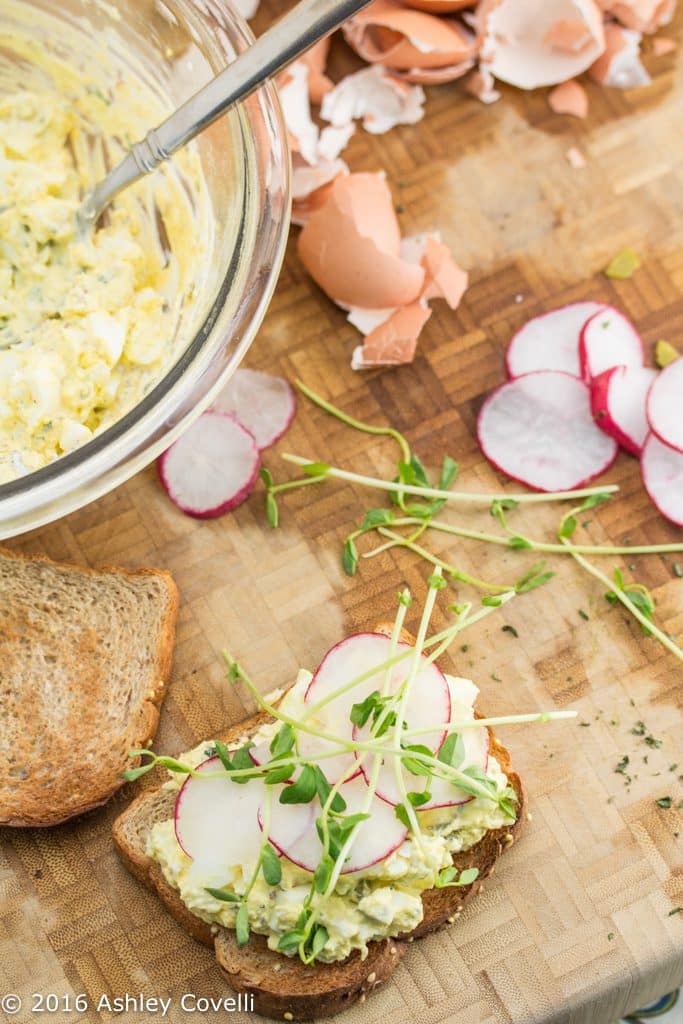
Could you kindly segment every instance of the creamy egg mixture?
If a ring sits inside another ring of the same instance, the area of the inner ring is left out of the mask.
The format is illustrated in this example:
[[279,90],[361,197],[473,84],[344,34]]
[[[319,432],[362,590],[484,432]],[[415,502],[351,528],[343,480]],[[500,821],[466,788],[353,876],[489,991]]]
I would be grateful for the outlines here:
[[81,239],[76,235],[75,214],[84,191],[124,154],[127,146],[166,113],[155,97],[131,76],[112,75],[112,83],[91,80],[37,46],[34,39],[0,32],[2,52],[13,51],[22,81],[12,81],[12,62],[3,59],[0,69],[0,485],[41,467],[90,439],[95,433],[119,419],[151,389],[178,354],[176,343],[181,310],[195,290],[196,259],[200,246],[197,223],[203,203],[203,184],[198,158],[191,149],[154,176],[122,194],[105,216],[100,229]]
[[[476,797],[464,804],[422,812],[419,816],[422,833],[419,845],[410,837],[385,860],[364,870],[341,876],[331,899],[325,905],[319,918],[330,936],[318,959],[328,962],[343,960],[355,949],[366,955],[368,942],[412,930],[422,919],[421,891],[432,887],[437,872],[452,863],[452,854],[472,848],[488,831],[513,824],[495,802]],[[147,853],[159,864],[168,883],[178,890],[185,905],[203,920],[234,928],[236,912],[234,904],[217,901],[205,889],[226,887],[243,896],[253,871],[254,863],[226,864],[223,871],[208,871],[205,865],[196,864],[184,852],[177,841],[172,819],[154,824],[148,838]],[[267,937],[269,947],[276,950],[280,937],[295,926],[310,888],[311,875],[282,857],[282,880],[278,886],[268,886],[261,874],[247,901],[251,930]],[[453,694],[457,694],[459,716],[469,709],[470,716],[478,690],[470,681],[446,676]],[[302,671],[280,706],[295,718],[312,674]],[[179,759],[192,768],[204,761],[212,745],[206,741]],[[487,774],[501,792],[507,785],[507,778],[494,758],[489,757]],[[252,738],[256,744],[272,739],[280,724],[274,721],[262,727]],[[186,776],[172,775],[166,787],[178,790]]]

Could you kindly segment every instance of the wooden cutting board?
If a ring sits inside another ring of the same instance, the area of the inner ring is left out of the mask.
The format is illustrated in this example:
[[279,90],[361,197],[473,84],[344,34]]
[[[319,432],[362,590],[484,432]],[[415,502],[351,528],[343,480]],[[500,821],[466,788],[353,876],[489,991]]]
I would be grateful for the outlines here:
[[[683,903],[681,813],[683,671],[680,664],[603,598],[604,589],[565,557],[548,560],[557,577],[476,628],[445,666],[478,682],[482,707],[492,714],[549,708],[575,708],[580,722],[501,730],[528,787],[532,821],[476,901],[453,927],[413,946],[393,981],[342,1019],[349,1024],[607,1022],[683,982],[683,914],[668,914]],[[353,170],[386,170],[405,233],[437,228],[471,275],[471,287],[456,314],[437,302],[412,367],[359,375],[348,368],[357,333],[306,276],[291,240],[279,287],[247,363],[303,381],[360,418],[400,428],[430,468],[447,452],[460,461],[463,488],[499,489],[503,483],[477,450],[473,422],[484,395],[504,377],[503,352],[513,330],[529,316],[561,303],[592,298],[614,303],[636,321],[649,349],[662,336],[683,347],[683,81],[678,57],[649,58],[654,84],[629,95],[588,86],[591,117],[584,123],[550,114],[543,91],[530,95],[507,90],[502,101],[489,109],[466,97],[460,83],[430,90],[425,120],[376,138],[359,130],[346,153]],[[421,599],[427,568],[407,552],[388,552],[362,564],[353,580],[340,570],[341,540],[378,496],[335,482],[291,494],[281,501],[282,526],[268,529],[259,492],[234,514],[210,523],[187,519],[168,502],[151,467],[105,498],[57,523],[10,543],[13,548],[86,564],[156,565],[173,571],[182,597],[174,673],[156,744],[157,750],[178,753],[244,716],[251,704],[226,683],[221,650],[228,645],[265,691],[292,680],[299,665],[313,668],[327,648],[346,633],[391,616],[397,589],[406,581]],[[26,1009],[6,1020],[32,1020],[31,993],[86,994],[90,1010],[50,1016],[59,1021],[110,1020],[111,1014],[94,1010],[101,996],[172,996],[169,1021],[231,1019],[224,1014],[182,1012],[180,996],[228,994],[210,953],[187,938],[147,892],[119,866],[110,838],[111,822],[137,790],[128,786],[107,808],[52,831],[3,831],[0,840],[0,989],[22,995]],[[390,475],[396,455],[391,442],[354,433],[303,401],[291,431],[264,460],[278,480],[292,475],[278,456],[288,450],[358,470]],[[619,498],[588,515],[578,534],[594,543],[659,543],[683,538],[657,514],[641,486],[637,462],[623,454],[605,478],[621,485]],[[683,633],[683,585],[673,572],[674,556],[602,560],[608,573],[618,564],[653,590],[660,626],[674,635]],[[513,581],[532,563],[534,555],[436,537],[427,546],[460,567],[491,580]],[[627,282],[608,281],[600,270],[625,245],[639,251],[644,266]],[[532,536],[552,538],[558,511],[545,507],[515,519]],[[451,510],[449,521],[495,529],[488,513]],[[588,166],[575,171],[565,159],[570,146],[580,147]],[[337,43],[332,72],[356,66]],[[631,732],[641,720],[660,747]],[[158,1018],[130,1010],[119,1018],[128,1022]],[[614,769],[627,754],[632,784]],[[445,597],[435,615],[436,625],[446,622]],[[671,795],[673,809],[659,809],[656,799]],[[447,599],[473,597],[464,586]]]

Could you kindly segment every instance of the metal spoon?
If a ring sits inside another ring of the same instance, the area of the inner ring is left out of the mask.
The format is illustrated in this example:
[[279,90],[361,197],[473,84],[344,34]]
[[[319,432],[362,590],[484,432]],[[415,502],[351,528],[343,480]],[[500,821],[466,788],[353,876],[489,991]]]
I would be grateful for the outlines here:
[[368,4],[371,0],[302,0],[212,80],[141,141],[134,145],[128,155],[88,194],[77,212],[77,225],[80,233],[87,233],[107,206],[118,193],[157,167],[238,102],[244,99],[266,81]]

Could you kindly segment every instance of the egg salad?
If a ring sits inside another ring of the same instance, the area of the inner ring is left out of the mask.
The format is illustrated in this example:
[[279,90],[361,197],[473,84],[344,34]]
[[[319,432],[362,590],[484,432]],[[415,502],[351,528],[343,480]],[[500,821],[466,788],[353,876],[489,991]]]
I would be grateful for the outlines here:
[[[464,803],[421,812],[419,838],[409,835],[387,857],[361,870],[341,874],[330,897],[321,906],[319,920],[328,938],[316,958],[326,963],[343,960],[356,949],[365,957],[370,942],[413,930],[423,918],[421,892],[434,886],[438,874],[452,864],[452,854],[470,849],[490,830],[512,825],[515,820],[493,799],[477,796]],[[283,936],[296,927],[311,887],[311,873],[282,856],[280,882],[271,886],[260,873],[249,891],[249,882],[254,873],[253,846],[247,834],[247,822],[234,822],[245,829],[244,850],[250,852],[239,863],[193,860],[183,850],[177,838],[173,819],[156,823],[149,832],[147,853],[160,867],[167,882],[178,891],[185,905],[202,920],[235,928],[237,904],[215,898],[208,890],[225,889],[239,898],[248,892],[246,904],[251,931],[266,936],[270,949],[277,949]],[[452,695],[457,695],[457,715],[473,714],[473,704],[479,690],[470,681],[446,676]],[[278,708],[295,718],[312,677],[309,672],[301,671],[294,686],[288,691]],[[207,741],[181,757],[181,763],[194,769],[212,755],[216,747]],[[497,794],[504,791],[509,782],[494,757],[489,757],[485,773]],[[280,723],[274,720],[261,727],[249,740],[257,746],[268,744],[276,737]],[[187,776],[173,773],[165,786],[170,790],[180,790]],[[247,737],[230,746],[238,749]]]
[[191,258],[196,256],[201,244],[187,245],[196,230],[195,216],[202,189],[198,158],[190,149],[152,178],[121,195],[88,238],[78,237],[74,216],[86,189],[123,155],[131,141],[162,116],[163,108],[132,78],[118,81],[107,93],[105,82],[90,82],[18,34],[0,38],[0,43],[33,69],[21,84],[10,82],[3,63],[0,93],[0,485],[41,467],[84,443],[129,411],[160,378],[177,354],[176,344],[180,312],[193,288]]

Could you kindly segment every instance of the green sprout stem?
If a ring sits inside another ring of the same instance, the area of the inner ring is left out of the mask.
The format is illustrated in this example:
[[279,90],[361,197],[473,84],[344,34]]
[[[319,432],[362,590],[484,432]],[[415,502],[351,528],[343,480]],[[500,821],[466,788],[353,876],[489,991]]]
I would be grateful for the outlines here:
[[[510,542],[510,538],[485,532],[473,530],[435,521],[425,522],[415,517],[401,517],[394,520],[392,525],[398,527],[422,524],[423,527],[452,535],[507,547],[515,547]],[[676,553],[683,552],[683,543],[675,544],[649,545],[600,546],[588,545],[572,545],[572,551],[589,555],[635,555]],[[529,549],[550,553],[571,554],[566,545],[558,543],[546,543],[522,536],[522,540],[526,541]],[[370,557],[391,546],[388,544],[374,549],[363,557]]]
[[[376,530],[383,536],[389,538],[391,543],[382,546],[383,551],[390,547],[402,547],[412,552],[448,574],[452,578],[470,585],[478,589],[497,594],[507,592],[512,588],[509,584],[502,585],[490,583],[473,576],[444,561],[413,541],[412,537],[405,538],[380,525]],[[370,557],[379,553],[379,549],[374,549],[363,557]],[[424,528],[427,524],[422,524]]]
[[[489,606],[484,606],[465,619],[459,617],[457,621],[442,631],[426,639],[424,643],[424,648],[435,648],[428,658],[429,663],[436,660],[451,644],[457,635],[465,629],[491,614],[495,609]],[[412,648],[407,649],[366,671],[332,692],[309,708],[300,721],[304,722],[330,703],[372,677],[377,673],[387,669],[410,657]],[[500,596],[500,607],[515,596],[514,590],[510,590]]]
[[[578,712],[571,710],[532,713],[510,716],[501,716],[489,718],[478,718],[457,722],[452,722],[443,727],[446,733],[459,732],[466,729],[495,727],[509,725],[573,719],[577,717]],[[433,728],[422,727],[415,729],[406,729],[403,733],[403,738],[410,738],[434,732]]]
[[[314,475],[334,478],[388,492],[410,494],[424,498],[443,499],[447,501],[490,505],[495,500],[513,499],[520,503],[540,503],[562,501],[589,496],[600,493],[612,493],[618,491],[618,485],[605,485],[598,487],[550,493],[543,492],[523,493],[486,493],[451,491],[412,485],[397,481],[387,481],[326,465],[324,469]],[[303,467],[316,467],[320,465],[313,460],[293,454],[286,453],[282,455],[283,460]]]
[[356,419],[343,411],[308,388],[301,380],[297,379],[295,383],[298,389],[313,403],[345,424],[363,433],[379,436],[387,436],[393,438],[400,447],[402,458],[405,462],[410,462],[411,452],[408,443],[403,435],[393,428],[371,425]]
[[[411,692],[420,670],[424,645],[438,590],[443,583],[442,570],[438,567],[429,582],[429,586],[407,676],[402,689],[402,694],[393,731],[393,745],[395,752],[393,765],[396,781],[402,804],[406,810],[412,833],[419,848],[420,827],[415,811],[408,799],[401,756],[402,737],[408,702]],[[375,766],[379,772],[380,759],[376,757]]]
[[616,598],[639,622],[648,633],[652,635],[679,660],[683,661],[683,650],[665,633],[643,614],[640,610],[628,597],[626,593],[613,583],[606,574],[586,560],[581,554],[574,550],[574,547],[568,539],[562,538],[563,542],[578,564],[607,587],[608,591],[614,593]]
[[324,477],[318,476],[310,476],[274,485],[268,488],[269,493],[276,494],[290,490],[324,482]]

